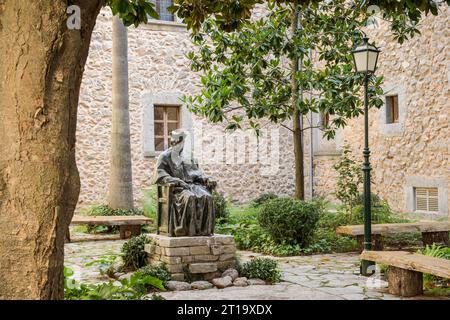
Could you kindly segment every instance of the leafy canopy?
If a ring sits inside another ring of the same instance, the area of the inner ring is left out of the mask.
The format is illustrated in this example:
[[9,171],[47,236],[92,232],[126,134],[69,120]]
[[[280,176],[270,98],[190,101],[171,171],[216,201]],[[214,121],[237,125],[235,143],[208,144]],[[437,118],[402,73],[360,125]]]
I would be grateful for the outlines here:
[[[187,24],[188,28],[196,31],[200,29],[202,23],[207,19],[212,16],[216,19],[222,30],[229,31],[239,29],[242,22],[247,21],[251,16],[251,12],[255,5],[264,3],[275,4],[289,4],[295,2],[292,0],[173,0],[173,6],[169,9],[184,21],[183,22]],[[420,19],[422,13],[426,14],[430,13],[438,15],[438,2],[445,2],[450,6],[450,0],[399,0],[395,1],[389,0],[368,0],[364,2],[366,8],[372,5],[376,5],[383,11],[385,16],[403,16],[407,19],[417,23]],[[157,19],[157,13],[151,0],[103,0],[105,5],[111,7],[114,15],[118,14],[126,26],[134,25],[137,26],[141,23],[147,23],[148,15]],[[297,2],[304,7],[328,1],[324,0],[301,0]]]
[[[192,69],[201,73],[202,90],[198,96],[185,97],[184,101],[193,112],[208,118],[211,122],[226,122],[229,130],[242,128],[245,122],[259,133],[263,120],[281,124],[292,117],[295,108],[305,115],[310,111],[334,115],[330,124],[323,128],[326,136],[332,139],[336,129],[345,125],[348,118],[355,117],[362,113],[360,93],[364,75],[354,72],[350,48],[363,40],[363,34],[359,29],[366,24],[367,16],[359,14],[362,2],[349,4],[344,0],[332,0],[317,7],[311,6],[301,10],[301,26],[292,34],[291,25],[292,7],[284,5],[269,5],[267,14],[257,20],[244,22],[239,31],[224,32],[213,18],[204,22],[200,31],[192,36],[198,50],[187,55],[192,60]],[[382,102],[378,96],[382,94],[382,77],[371,76],[370,101],[372,106],[381,106]],[[299,98],[297,93],[293,92],[291,84],[292,78],[297,79],[303,93],[303,98]],[[289,61],[300,60],[300,69],[294,71]]]

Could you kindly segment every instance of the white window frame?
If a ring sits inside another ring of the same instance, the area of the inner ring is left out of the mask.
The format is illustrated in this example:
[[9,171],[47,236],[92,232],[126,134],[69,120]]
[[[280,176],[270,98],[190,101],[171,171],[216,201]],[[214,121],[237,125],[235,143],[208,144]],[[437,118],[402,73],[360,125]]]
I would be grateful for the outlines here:
[[[402,135],[404,131],[407,114],[407,102],[406,91],[404,85],[388,85],[383,88],[385,94],[382,98],[384,102],[379,111],[379,115],[378,120],[380,132],[384,135],[389,136],[395,136]],[[386,97],[393,95],[398,95],[398,122],[391,123],[387,123]]]
[[[448,185],[446,177],[415,176],[406,176],[405,193],[406,201],[405,206],[407,211],[410,212],[425,213],[431,215],[436,215],[440,216],[447,215],[449,214],[448,198],[449,200],[448,191]],[[438,212],[418,211],[417,212],[416,207],[415,188],[438,188]]]
[[[429,190],[431,189],[435,189],[438,193],[438,188],[434,187],[429,187],[425,188],[421,187],[414,187],[415,206],[415,210],[416,212],[420,212],[432,214],[437,214],[439,211],[439,209],[436,211],[429,210],[430,204],[430,200],[431,198],[435,198],[438,202],[439,199],[438,195],[437,197],[431,197],[429,194]],[[427,204],[427,210],[420,210],[418,207],[418,193],[417,195],[418,189],[425,189],[427,192],[426,200]]]

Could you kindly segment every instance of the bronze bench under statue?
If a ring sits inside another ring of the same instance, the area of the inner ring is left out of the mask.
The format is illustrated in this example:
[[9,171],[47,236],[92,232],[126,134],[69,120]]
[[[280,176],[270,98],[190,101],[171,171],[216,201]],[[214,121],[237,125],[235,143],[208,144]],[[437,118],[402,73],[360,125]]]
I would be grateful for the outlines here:
[[157,234],[162,234],[174,237],[187,236],[209,236],[214,234],[215,213],[212,192],[216,186],[216,182],[210,177],[204,175],[195,161],[188,159],[183,159],[182,154],[187,134],[184,130],[179,129],[172,132],[170,138],[171,147],[160,154],[155,170],[154,182],[157,186]]

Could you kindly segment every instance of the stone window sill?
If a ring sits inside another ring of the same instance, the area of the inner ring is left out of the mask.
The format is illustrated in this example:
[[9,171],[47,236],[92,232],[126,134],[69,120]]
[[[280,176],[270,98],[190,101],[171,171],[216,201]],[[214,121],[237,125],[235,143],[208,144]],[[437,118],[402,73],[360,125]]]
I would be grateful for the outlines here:
[[144,157],[149,158],[153,157],[157,157],[163,152],[159,151],[148,151],[144,152]]
[[153,31],[159,31],[180,32],[187,32],[187,28],[185,24],[183,23],[171,21],[166,21],[150,19],[149,18],[148,23],[149,29]]
[[342,152],[338,150],[319,150],[314,152],[314,156],[319,157],[340,157],[342,154]]
[[419,210],[415,210],[414,213],[416,214],[425,215],[436,216],[440,216],[445,215],[445,214],[438,211],[429,211]]
[[383,123],[380,127],[380,131],[383,135],[388,136],[398,136],[403,134],[404,130],[404,123],[402,122],[398,122],[396,123]]

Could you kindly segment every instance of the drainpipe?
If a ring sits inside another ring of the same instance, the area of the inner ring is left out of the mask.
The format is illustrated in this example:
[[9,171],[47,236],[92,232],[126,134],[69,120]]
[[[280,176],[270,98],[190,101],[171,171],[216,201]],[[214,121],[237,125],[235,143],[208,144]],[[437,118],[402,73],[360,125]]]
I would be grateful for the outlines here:
[[[299,124],[301,130],[300,131],[300,135],[301,147],[303,151],[303,159],[302,157],[303,163],[303,167],[302,165],[303,173],[303,180],[305,176],[304,167],[305,167],[304,146],[304,132],[303,115],[300,115]],[[301,23],[302,17],[302,13],[300,9],[298,15],[297,29],[301,29],[302,27]],[[303,95],[303,85],[301,85],[300,88],[300,101],[303,101],[304,96]],[[299,59],[298,67],[298,71],[302,72],[302,63],[303,63],[302,59]],[[303,193],[306,200],[305,190],[303,190]],[[304,183],[303,181],[303,185],[305,185]]]
[[[310,177],[310,194],[312,200],[314,197],[314,154],[313,137],[313,128],[311,128],[310,131],[310,153],[309,151],[310,174],[309,179]],[[312,127],[313,119],[313,113],[310,109],[310,121]]]
[[[314,152],[313,137],[314,135],[313,128],[310,128],[310,146],[309,155],[310,173],[309,177],[310,181],[310,194],[312,200],[314,197]],[[310,126],[313,127],[313,113],[311,109],[309,113],[310,119]],[[313,64],[312,59],[312,49],[309,49],[309,58],[312,64]],[[312,96],[311,88],[310,89],[310,101]]]

